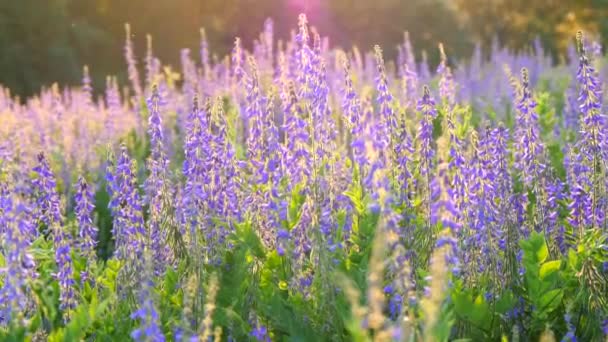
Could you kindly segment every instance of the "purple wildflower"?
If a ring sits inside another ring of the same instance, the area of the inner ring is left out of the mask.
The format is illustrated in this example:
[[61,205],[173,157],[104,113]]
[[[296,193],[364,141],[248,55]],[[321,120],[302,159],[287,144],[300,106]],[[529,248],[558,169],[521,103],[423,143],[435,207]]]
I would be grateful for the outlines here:
[[516,103],[517,111],[517,126],[515,142],[516,146],[516,167],[521,172],[524,184],[527,186],[533,185],[534,180],[538,179],[545,167],[541,160],[544,153],[544,146],[539,135],[539,129],[538,116],[535,110],[537,104],[533,98],[529,86],[529,78],[527,68],[522,69],[522,83],[520,96]]
[[127,64],[128,68],[128,76],[136,96],[139,99],[141,99],[143,94],[140,81],[138,68],[137,67],[137,62],[134,54],[132,41],[131,38],[131,28],[128,22],[125,26],[125,31],[126,35],[124,51]]
[[30,209],[23,203],[15,203],[8,188],[7,184],[0,182],[0,221],[3,253],[5,265],[0,272],[3,276],[3,284],[0,290],[0,318],[4,325],[16,320],[20,325],[29,303],[27,294],[29,290],[28,282],[36,276],[34,259],[29,250],[35,229]]
[[[139,320],[141,326],[131,332],[131,337],[138,342],[164,342],[165,338],[160,326],[160,316],[158,311],[155,306],[153,298],[154,282],[150,279],[145,279],[143,282],[143,287],[139,294],[140,300],[140,305],[138,309],[130,315],[132,320]],[[148,274],[148,278],[152,275]]]
[[431,96],[430,89],[426,86],[423,87],[423,97],[417,102],[417,109],[422,115],[422,120],[418,129],[417,139],[419,143],[419,156],[420,160],[419,163],[420,173],[423,175],[429,175],[433,167],[433,161],[435,154],[432,144],[433,142],[433,121],[437,115],[437,111],[435,106],[435,102]]
[[455,101],[455,86],[453,77],[451,69],[447,63],[447,57],[444,49],[443,44],[439,44],[440,56],[440,63],[437,69],[437,73],[439,76],[439,95],[442,101],[450,107],[454,105]]
[[93,223],[92,214],[94,208],[93,199],[93,194],[86,180],[81,175],[78,182],[75,196],[74,198],[76,203],[75,208],[76,217],[79,228],[79,244],[80,252],[91,262],[95,262],[96,253],[95,249],[97,244],[97,229]]
[[44,222],[51,231],[55,250],[55,260],[57,264],[58,271],[55,275],[59,283],[60,291],[60,295],[61,309],[66,311],[67,317],[69,317],[69,311],[75,307],[74,289],[73,287],[75,283],[73,276],[73,272],[71,256],[70,237],[63,226],[63,219],[60,206],[60,200],[56,188],[56,183],[55,178],[43,153],[38,154],[38,165],[33,169],[37,174],[38,177],[33,182],[38,194],[38,205],[42,210],[41,215],[41,221]]

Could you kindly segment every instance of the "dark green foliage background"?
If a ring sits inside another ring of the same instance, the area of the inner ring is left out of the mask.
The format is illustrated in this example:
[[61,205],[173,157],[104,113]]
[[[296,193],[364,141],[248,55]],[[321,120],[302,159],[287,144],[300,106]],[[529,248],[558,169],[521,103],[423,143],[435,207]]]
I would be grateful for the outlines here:
[[347,0],[115,0],[0,0],[0,83],[22,97],[37,92],[41,86],[56,82],[75,85],[80,82],[82,65],[90,65],[97,91],[102,89],[106,75],[118,75],[122,82],[126,81],[126,70],[123,57],[124,22],[132,23],[137,56],[143,57],[146,33],[154,37],[155,53],[165,62],[178,68],[180,48],[191,48],[193,58],[198,56],[199,27],[206,27],[212,51],[221,55],[229,51],[235,36],[240,36],[247,44],[257,37],[265,18],[270,17],[275,20],[275,32],[279,38],[287,39],[299,12],[306,12],[311,21],[322,33],[331,37],[331,43],[347,47],[356,44],[367,50],[375,44],[380,44],[389,58],[393,57],[404,30],[409,30],[417,52],[428,50],[432,62],[436,60],[436,46],[439,41],[444,42],[453,62],[470,55],[474,41],[483,41],[487,47],[494,37],[514,49],[526,49],[537,36],[557,58],[576,29],[584,29],[592,34],[601,34],[608,31],[607,0],[535,0],[531,1],[467,0],[381,0],[369,1]]

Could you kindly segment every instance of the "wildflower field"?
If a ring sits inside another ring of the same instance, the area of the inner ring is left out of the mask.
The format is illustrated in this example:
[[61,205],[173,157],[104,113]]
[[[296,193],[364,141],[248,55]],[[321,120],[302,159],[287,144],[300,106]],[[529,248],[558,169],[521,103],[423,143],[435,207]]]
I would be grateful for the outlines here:
[[412,47],[406,33],[395,61],[384,60],[380,46],[371,51],[334,49],[302,16],[289,41],[276,41],[270,19],[249,51],[236,39],[230,57],[213,56],[202,29],[200,51],[182,50],[180,70],[163,65],[155,56],[150,36],[145,57],[136,56],[128,25],[124,50],[130,83],[122,85],[109,76],[104,93],[94,96],[86,66],[81,87],[50,86],[27,100],[12,96],[9,89],[0,88],[0,341],[12,341],[607,341],[608,329],[608,124],[602,88],[608,74],[600,45],[574,32],[568,56],[554,62],[537,43],[525,53],[514,53],[495,44],[484,54],[480,45],[466,62],[450,64],[441,45],[439,66],[432,66]]

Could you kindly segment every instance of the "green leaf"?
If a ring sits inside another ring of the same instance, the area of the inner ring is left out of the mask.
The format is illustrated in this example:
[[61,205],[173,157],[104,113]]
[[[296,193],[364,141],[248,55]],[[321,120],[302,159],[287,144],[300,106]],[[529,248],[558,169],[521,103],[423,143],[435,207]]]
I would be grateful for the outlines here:
[[561,260],[555,260],[553,261],[549,261],[544,263],[540,268],[539,275],[540,279],[544,280],[548,278],[550,276],[555,274],[560,269],[561,265]]
[[538,308],[540,311],[549,313],[555,310],[561,303],[563,295],[563,289],[555,289],[549,291],[542,295],[539,301],[540,308]]

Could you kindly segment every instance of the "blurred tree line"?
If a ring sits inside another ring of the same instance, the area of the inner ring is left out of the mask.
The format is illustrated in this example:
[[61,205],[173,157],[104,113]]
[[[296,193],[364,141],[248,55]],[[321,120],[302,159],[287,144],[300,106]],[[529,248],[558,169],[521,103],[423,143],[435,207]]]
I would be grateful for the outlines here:
[[14,94],[28,95],[38,91],[43,85],[55,82],[79,84],[83,64],[89,65],[97,88],[102,88],[105,75],[114,74],[125,80],[125,64],[123,56],[124,23],[130,22],[137,55],[142,58],[145,50],[145,34],[152,34],[155,53],[164,62],[179,67],[179,52],[181,48],[191,48],[193,59],[198,56],[199,28],[205,27],[212,52],[221,56],[229,51],[235,36],[240,36],[247,47],[258,35],[267,16],[274,20],[276,37],[287,40],[296,26],[298,13],[306,12],[311,23],[335,45],[347,47],[355,44],[366,50],[375,44],[381,45],[388,57],[393,57],[406,29],[417,52],[427,50],[433,61],[438,41],[444,42],[452,59],[467,58],[475,41],[482,41],[486,47],[494,38],[514,49],[526,49],[537,36],[554,56],[561,52],[575,31],[580,28],[595,34],[608,33],[608,0],[315,0],[0,0],[0,83],[11,88]]

